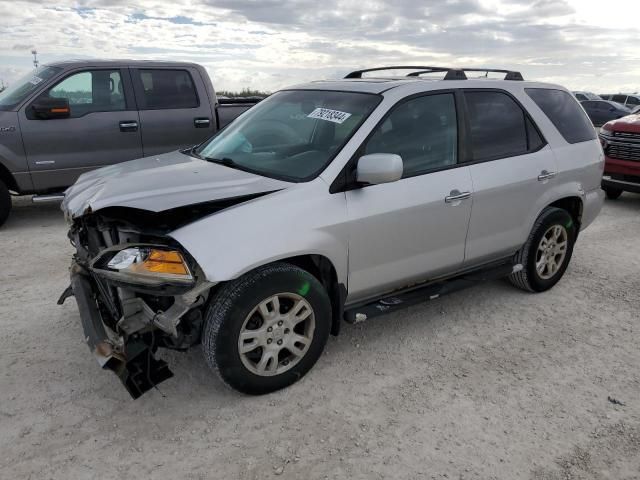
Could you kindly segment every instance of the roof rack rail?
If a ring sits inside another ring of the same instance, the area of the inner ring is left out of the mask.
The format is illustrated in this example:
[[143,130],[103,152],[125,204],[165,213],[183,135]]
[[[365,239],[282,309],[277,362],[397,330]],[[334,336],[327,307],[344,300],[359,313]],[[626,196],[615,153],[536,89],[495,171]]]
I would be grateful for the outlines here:
[[392,70],[417,70],[408,74],[409,77],[418,77],[423,74],[429,73],[446,72],[444,80],[467,80],[466,72],[484,72],[487,76],[489,72],[498,73],[505,73],[504,80],[523,81],[523,77],[520,72],[502,69],[472,68],[458,68],[444,67],[422,66],[390,66],[388,67],[379,67],[359,70],[351,72],[344,77],[346,79],[355,79],[362,78],[362,74],[370,72]]

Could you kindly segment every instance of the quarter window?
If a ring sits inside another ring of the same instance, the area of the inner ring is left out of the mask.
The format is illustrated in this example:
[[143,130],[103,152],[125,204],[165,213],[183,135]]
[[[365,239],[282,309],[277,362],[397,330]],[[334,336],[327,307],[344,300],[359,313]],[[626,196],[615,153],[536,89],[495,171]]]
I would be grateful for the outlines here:
[[[526,92],[551,121],[566,141],[572,144],[592,140],[596,138],[596,132],[591,122],[583,110],[572,96],[565,91],[553,89],[530,88],[525,90]],[[595,107],[594,103],[606,103],[604,102],[586,102],[582,105],[587,109]]]
[[457,162],[457,145],[458,139],[455,101],[452,93],[418,97],[399,104],[376,130],[365,145],[365,154],[378,153],[391,153],[400,155],[403,161],[404,172],[402,177],[409,177],[435,169],[453,165]]
[[141,109],[172,109],[195,108],[199,106],[199,102],[194,84],[190,74],[184,70],[142,69],[137,71],[142,89]]
[[124,88],[119,70],[96,70],[94,71],[86,71],[74,74],[66,78],[43,94],[51,98],[66,98],[70,104],[70,117],[80,117],[89,113],[98,112],[126,110]]

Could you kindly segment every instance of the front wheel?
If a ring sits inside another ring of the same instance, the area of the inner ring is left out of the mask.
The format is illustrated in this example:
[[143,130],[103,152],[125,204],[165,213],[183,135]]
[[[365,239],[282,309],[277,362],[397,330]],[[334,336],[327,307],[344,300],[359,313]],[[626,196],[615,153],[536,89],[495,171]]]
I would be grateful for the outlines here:
[[509,276],[509,280],[514,286],[530,292],[540,292],[550,289],[560,280],[567,268],[571,258],[576,237],[577,229],[572,217],[566,210],[553,207],[546,207],[536,221],[526,243],[517,255],[516,262],[522,264],[522,270]]
[[0,226],[2,226],[8,218],[12,207],[12,202],[10,194],[8,189],[4,183],[0,179]]
[[622,189],[613,188],[609,187],[605,187],[604,190],[608,199],[613,200],[617,199],[622,195],[623,191]]
[[255,270],[223,286],[213,298],[207,311],[202,344],[207,363],[229,386],[244,393],[258,395],[281,389],[297,381],[309,371],[321,354],[329,335],[331,320],[331,310],[330,301],[324,288],[314,276],[295,266],[283,263],[275,263]]

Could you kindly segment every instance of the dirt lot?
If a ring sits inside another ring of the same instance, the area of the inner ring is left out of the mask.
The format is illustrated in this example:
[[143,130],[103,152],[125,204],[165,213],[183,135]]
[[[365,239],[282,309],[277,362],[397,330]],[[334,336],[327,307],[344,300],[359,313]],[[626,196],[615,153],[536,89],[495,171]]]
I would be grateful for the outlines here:
[[[238,478],[487,479],[640,479],[640,197],[626,194],[618,201],[607,203],[601,216],[579,239],[571,266],[561,283],[550,292],[537,295],[523,293],[502,282],[490,283],[356,326],[345,325],[341,337],[330,339],[326,353],[303,381],[283,391],[263,397],[245,397],[223,387],[208,370],[198,348],[189,354],[164,353],[173,368],[176,376],[137,401],[132,401],[113,374],[101,371],[83,341],[74,299],[59,307],[54,303],[68,283],[67,268],[72,250],[65,238],[65,225],[56,205],[34,206],[24,199],[17,202],[12,218],[0,232],[0,326],[0,479]],[[607,396],[620,400],[625,406],[612,404]]]

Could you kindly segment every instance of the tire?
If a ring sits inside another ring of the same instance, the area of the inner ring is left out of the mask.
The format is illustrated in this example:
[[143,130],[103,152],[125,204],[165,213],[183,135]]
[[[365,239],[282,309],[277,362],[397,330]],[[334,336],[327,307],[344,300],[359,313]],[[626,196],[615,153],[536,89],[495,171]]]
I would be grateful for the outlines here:
[[[254,395],[264,394],[289,386],[304,376],[318,360],[328,339],[331,323],[331,305],[326,290],[316,278],[306,271],[287,263],[275,263],[257,269],[223,286],[212,298],[207,309],[202,339],[203,350],[207,363],[227,385],[243,393]],[[297,308],[300,310],[298,324],[285,314]],[[273,297],[279,298],[277,305]],[[241,353],[241,332],[243,336]]]
[[[516,255],[516,263],[522,264],[522,270],[509,276],[508,280],[515,286],[523,290],[531,292],[541,292],[550,289],[562,278],[571,258],[577,234],[576,226],[570,214],[565,210],[553,207],[546,207],[536,221],[524,246]],[[562,232],[555,243],[555,249],[553,240],[546,239],[546,244],[542,244],[543,237],[554,236],[555,232]],[[565,245],[564,256],[559,253],[563,236]],[[538,263],[543,267],[542,273],[538,268]],[[550,262],[544,262],[544,258],[549,258]],[[556,265],[555,269],[549,265]],[[548,250],[539,250],[543,248]]]
[[12,203],[11,196],[5,184],[0,180],[0,227],[4,224],[8,218],[12,207]]
[[608,199],[613,200],[617,199],[622,195],[623,191],[622,189],[607,187],[608,188],[604,188],[604,190]]

